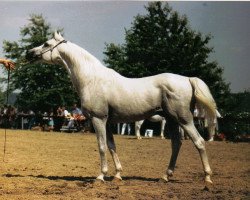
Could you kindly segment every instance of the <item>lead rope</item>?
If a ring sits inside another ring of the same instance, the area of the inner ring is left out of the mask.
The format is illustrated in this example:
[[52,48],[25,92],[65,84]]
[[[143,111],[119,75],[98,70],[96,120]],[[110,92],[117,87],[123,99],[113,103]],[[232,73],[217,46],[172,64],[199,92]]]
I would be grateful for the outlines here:
[[[7,137],[7,120],[6,118],[5,127],[5,132],[4,143],[4,147],[3,152],[4,150],[3,155],[3,162],[5,162],[6,145]],[[10,74],[10,69],[8,69],[8,75],[7,84],[6,99],[6,105],[8,105],[9,99],[9,88]]]

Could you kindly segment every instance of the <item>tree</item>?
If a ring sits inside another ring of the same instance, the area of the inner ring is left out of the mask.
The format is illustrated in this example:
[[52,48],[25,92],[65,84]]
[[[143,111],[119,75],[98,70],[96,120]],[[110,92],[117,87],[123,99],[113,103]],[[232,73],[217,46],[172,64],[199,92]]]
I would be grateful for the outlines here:
[[250,99],[250,91],[246,90],[247,91],[237,93],[233,93],[229,96],[231,97],[227,99],[225,103],[226,105],[226,111],[235,114],[245,112],[246,112],[250,113],[250,103],[249,105]]
[[5,98],[6,100],[5,95],[3,91],[1,87],[0,90],[0,106],[2,107],[6,102],[6,101]]
[[50,38],[52,34],[52,29],[49,23],[46,22],[42,15],[31,15],[29,21],[31,22],[20,30],[21,38],[19,42],[14,42],[4,41],[4,52],[6,53],[6,57],[16,60],[16,68],[11,75],[11,88],[20,90],[16,103],[19,108],[31,109],[35,111],[47,111],[50,109],[60,105],[72,105],[74,102],[79,101],[71,82],[65,69],[60,66],[34,63],[30,63],[25,60],[26,51],[42,44]]
[[107,66],[114,69],[123,75],[129,77],[144,77],[166,72],[171,73],[175,73],[191,77],[193,76],[198,77],[205,81],[211,90],[219,106],[223,106],[224,99],[226,98],[229,93],[229,85],[222,79],[223,69],[215,62],[209,62],[208,60],[209,54],[214,50],[208,44],[211,38],[210,35],[203,35],[192,30],[191,29],[188,24],[188,20],[186,16],[181,16],[176,12],[172,11],[167,2],[151,2],[145,7],[147,11],[147,15],[137,15],[134,19],[132,26],[129,30],[125,30],[125,44],[120,45],[116,45],[113,43],[107,44],[104,52],[105,56],[104,62],[108,65]]

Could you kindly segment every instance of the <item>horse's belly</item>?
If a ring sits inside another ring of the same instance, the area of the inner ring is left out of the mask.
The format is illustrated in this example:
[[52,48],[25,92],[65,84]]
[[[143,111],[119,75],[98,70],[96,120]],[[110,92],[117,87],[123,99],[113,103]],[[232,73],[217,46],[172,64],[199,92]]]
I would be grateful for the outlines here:
[[117,101],[112,104],[110,111],[110,119],[115,122],[131,122],[141,120],[149,117],[155,114],[155,112],[161,108],[161,97],[160,90],[153,90],[140,91],[139,93],[134,93],[131,95],[123,95],[121,96],[122,98],[113,99],[113,101]]

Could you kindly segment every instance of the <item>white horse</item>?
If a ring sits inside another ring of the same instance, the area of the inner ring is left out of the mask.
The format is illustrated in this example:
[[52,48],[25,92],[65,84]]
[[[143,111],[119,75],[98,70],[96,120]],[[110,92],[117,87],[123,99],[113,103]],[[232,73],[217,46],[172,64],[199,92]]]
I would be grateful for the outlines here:
[[196,101],[205,108],[211,119],[215,117],[216,104],[206,84],[201,80],[195,77],[191,78],[169,73],[166,73],[143,78],[127,78],[122,76],[113,70],[104,66],[99,60],[85,50],[75,44],[65,40],[60,34],[55,33],[53,38],[49,40],[39,47],[34,48],[29,51],[30,58],[42,60],[47,63],[64,65],[80,97],[83,111],[89,114],[96,132],[101,162],[101,172],[97,179],[104,181],[104,178],[108,171],[107,155],[107,146],[112,156],[116,170],[115,178],[122,179],[120,174],[122,170],[122,167],[116,152],[116,148],[113,136],[110,130],[109,123],[128,122],[133,122],[148,118],[154,115],[158,109],[162,109],[170,125],[169,128],[171,131],[172,153],[169,165],[167,170],[162,179],[168,181],[174,170],[177,158],[181,145],[179,126],[182,127],[192,140],[199,152],[205,174],[205,181],[212,184],[211,177],[212,173],[206,152],[204,139],[200,135],[196,129],[193,122],[193,112]]
[[[151,117],[146,119],[152,122],[161,122],[161,131],[160,135],[162,139],[165,139],[164,134],[164,130],[166,122],[165,117],[162,116],[157,114],[158,115],[154,115]],[[141,127],[145,120],[139,120],[141,121],[136,121],[135,124],[135,134],[137,138],[138,139],[142,139],[140,132]]]

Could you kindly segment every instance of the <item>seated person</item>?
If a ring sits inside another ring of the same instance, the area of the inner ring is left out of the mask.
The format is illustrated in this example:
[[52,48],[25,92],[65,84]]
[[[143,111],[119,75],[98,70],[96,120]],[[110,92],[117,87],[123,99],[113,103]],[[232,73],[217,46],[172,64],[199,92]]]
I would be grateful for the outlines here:
[[74,103],[73,107],[73,111],[72,109],[71,115],[70,113],[68,114],[69,118],[69,122],[67,126],[68,128],[72,128],[75,124],[78,127],[80,127],[81,123],[82,122],[86,119],[84,115],[82,113],[81,109],[78,108],[76,103],[75,105]]
[[69,110],[65,110],[67,109],[63,106],[61,109],[61,113],[63,117],[64,116],[65,119],[64,124],[68,123],[67,124],[67,128],[72,128],[74,124],[74,119],[72,115],[67,111]]
[[80,110],[77,106],[77,104],[75,104],[73,105],[72,116],[73,116],[75,120],[80,121],[86,120],[85,119],[85,117],[82,112],[81,109]]

